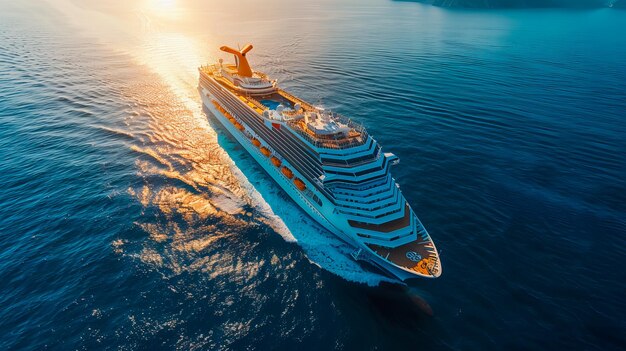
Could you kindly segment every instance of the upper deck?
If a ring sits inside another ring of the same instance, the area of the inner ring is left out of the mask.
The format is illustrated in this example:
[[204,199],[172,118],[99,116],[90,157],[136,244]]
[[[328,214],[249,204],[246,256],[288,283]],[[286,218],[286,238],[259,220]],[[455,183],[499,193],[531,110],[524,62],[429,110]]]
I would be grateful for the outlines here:
[[260,72],[253,71],[250,77],[243,77],[239,75],[236,66],[219,63],[200,67],[200,72],[208,77],[213,79],[236,96],[245,104],[249,106],[257,112],[261,118],[283,122],[309,143],[318,148],[343,149],[361,145],[367,141],[368,137],[365,128],[346,117],[315,106],[279,88],[275,80],[271,80],[268,76]]

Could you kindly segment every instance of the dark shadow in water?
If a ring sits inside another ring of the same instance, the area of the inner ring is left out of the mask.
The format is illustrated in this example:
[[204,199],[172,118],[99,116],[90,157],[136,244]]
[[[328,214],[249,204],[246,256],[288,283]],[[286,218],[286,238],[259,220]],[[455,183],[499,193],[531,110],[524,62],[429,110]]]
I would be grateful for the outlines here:
[[378,286],[372,287],[357,285],[341,280],[335,280],[331,289],[350,293],[342,295],[350,298],[346,300],[340,298],[336,302],[339,315],[351,314],[350,327],[352,331],[350,339],[350,349],[405,349],[443,350],[451,348],[439,337],[446,334],[427,301],[412,289],[398,284],[382,283]]
[[434,315],[433,311],[429,304],[420,296],[410,291],[405,287],[397,284],[382,283],[379,287],[368,289],[364,295],[372,312],[390,324],[400,327],[411,329],[431,322]]

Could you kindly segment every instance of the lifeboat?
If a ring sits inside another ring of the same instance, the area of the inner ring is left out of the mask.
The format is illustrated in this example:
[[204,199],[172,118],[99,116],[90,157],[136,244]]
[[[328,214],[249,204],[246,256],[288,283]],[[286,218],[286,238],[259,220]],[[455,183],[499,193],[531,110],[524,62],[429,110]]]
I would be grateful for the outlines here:
[[212,101],[214,105],[218,110],[219,111],[224,114],[227,115],[228,115],[228,114],[222,106],[216,101]]
[[242,127],[244,126],[238,123],[235,123],[236,128],[241,131],[242,131],[246,128]]
[[271,162],[275,165],[273,166],[280,167],[282,163],[277,157],[274,156],[271,158]]
[[260,149],[262,154],[266,156],[267,157],[269,157],[271,154],[270,150],[264,147],[261,147]]
[[287,178],[292,179],[293,177],[293,173],[290,169],[286,167],[282,167],[281,172],[282,170],[283,176],[284,174]]
[[294,181],[294,183],[299,190],[302,191],[306,189],[306,186],[303,181],[298,178],[295,178]]
[[252,142],[254,146],[259,147],[260,147],[261,144],[259,140],[255,138],[252,138]]

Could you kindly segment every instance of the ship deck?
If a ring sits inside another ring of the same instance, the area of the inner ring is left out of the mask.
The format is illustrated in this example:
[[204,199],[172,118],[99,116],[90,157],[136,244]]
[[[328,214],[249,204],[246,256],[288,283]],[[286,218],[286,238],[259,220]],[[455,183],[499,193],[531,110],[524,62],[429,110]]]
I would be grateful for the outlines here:
[[[319,108],[277,87],[275,92],[263,94],[244,94],[228,79],[219,74],[219,68],[215,65],[209,66],[201,66],[200,71],[215,80],[222,86],[238,97],[241,101],[249,106],[253,109],[261,116],[266,109],[273,109],[280,103],[287,107],[292,108],[298,103],[301,107],[299,114],[306,112],[317,112]],[[302,119],[296,118],[290,121],[289,125],[307,139],[315,146],[334,149],[350,147],[363,144],[367,139],[367,135],[364,130],[352,128],[348,134],[340,138],[327,138],[316,134],[309,129]],[[260,76],[266,77],[263,73],[254,72]]]
[[439,268],[439,259],[433,244],[430,240],[423,241],[418,239],[418,240],[393,248],[370,244],[366,245],[379,256],[388,261],[396,265],[424,276],[436,277],[440,276],[441,272]]

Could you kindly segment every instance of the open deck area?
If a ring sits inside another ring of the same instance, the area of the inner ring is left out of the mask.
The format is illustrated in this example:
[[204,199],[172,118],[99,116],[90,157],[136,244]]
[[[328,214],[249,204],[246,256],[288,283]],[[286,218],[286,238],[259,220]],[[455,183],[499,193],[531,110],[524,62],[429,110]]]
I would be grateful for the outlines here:
[[422,275],[427,276],[438,277],[441,273],[439,263],[439,258],[431,240],[423,241],[419,239],[417,241],[411,242],[394,248],[390,248],[371,244],[367,244],[369,248],[381,257],[399,266]]
[[[290,127],[306,140],[315,146],[320,148],[341,149],[361,145],[368,140],[368,134],[362,126],[341,115],[321,109],[277,87],[272,91],[265,93],[250,93],[240,86],[235,84],[229,75],[236,75],[236,68],[231,65],[223,65],[216,64],[200,67],[200,72],[209,78],[213,79],[240,99],[244,104],[248,105],[264,118],[263,113],[267,110],[276,111],[281,105],[280,118],[288,123]],[[269,79],[264,73],[254,72],[253,77],[267,80]]]

